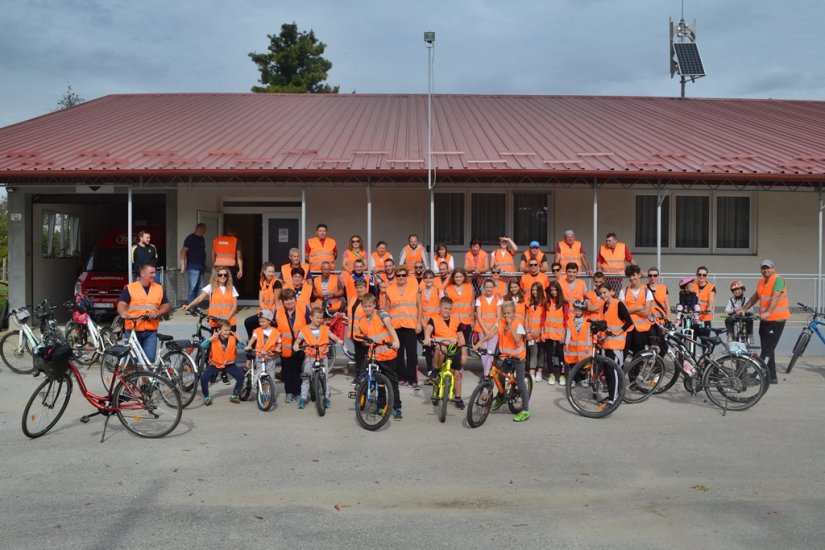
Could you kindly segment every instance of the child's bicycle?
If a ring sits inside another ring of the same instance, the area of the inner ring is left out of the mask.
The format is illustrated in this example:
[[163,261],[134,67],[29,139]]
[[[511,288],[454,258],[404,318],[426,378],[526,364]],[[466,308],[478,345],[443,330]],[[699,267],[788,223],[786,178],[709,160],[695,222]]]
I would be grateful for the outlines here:
[[786,368],[786,373],[790,373],[800,357],[803,355],[808,345],[813,334],[816,334],[821,341],[825,344],[825,336],[820,329],[821,326],[825,326],[825,322],[821,320],[825,315],[825,313],[819,312],[801,303],[797,304],[806,312],[812,315],[807,325],[802,330],[794,346],[791,359]]
[[380,345],[389,345],[389,342],[377,342],[367,337],[363,337],[362,342],[368,345],[367,364],[365,369],[356,382],[356,390],[349,393],[349,397],[355,399],[355,406],[356,420],[362,428],[371,431],[375,431],[381,428],[389,420],[394,399],[393,389],[388,378],[380,372],[380,367],[375,360],[375,348]]
[[576,412],[583,416],[591,418],[601,418],[610,415],[621,405],[625,391],[625,384],[624,373],[616,362],[602,354],[607,325],[605,321],[593,321],[590,328],[593,341],[593,349],[591,357],[581,360],[572,367],[567,380],[565,389],[567,400]]
[[26,437],[35,438],[44,435],[56,424],[66,410],[73,389],[72,374],[77,381],[82,394],[97,411],[81,418],[81,422],[87,423],[90,417],[101,414],[106,417],[100,441],[104,441],[109,418],[115,414],[125,428],[136,435],[149,438],[163,437],[173,431],[179,423],[183,407],[178,389],[164,377],[152,372],[132,368],[120,369],[119,364],[129,353],[128,347],[116,346],[105,352],[115,354],[114,371],[105,395],[98,395],[88,390],[84,380],[71,358],[71,349],[68,345],[44,346],[38,346],[34,360],[35,377],[42,373],[47,377],[33,392],[23,412],[22,429]]
[[249,399],[253,386],[256,390],[256,399],[259,410],[266,412],[277,406],[276,400],[277,398],[274,387],[274,382],[266,370],[266,362],[276,356],[275,352],[250,350],[247,354],[253,359],[252,367],[247,370],[239,396],[240,400],[245,401]]
[[441,349],[444,354],[444,360],[438,371],[435,373],[435,377],[432,383],[433,391],[431,399],[434,407],[437,407],[437,415],[440,422],[444,423],[446,419],[448,405],[454,398],[454,378],[452,372],[452,363],[460,352],[461,346],[454,344],[448,344],[442,341],[433,340],[433,347],[437,345]]
[[18,374],[29,374],[33,372],[32,351],[48,337],[54,340],[64,340],[64,336],[57,327],[53,313],[56,307],[49,304],[48,300],[45,300],[32,308],[39,324],[40,336],[36,335],[29,323],[31,316],[27,306],[10,309],[8,317],[17,328],[6,333],[0,340],[0,358],[9,369]]
[[75,300],[66,301],[63,305],[72,312],[72,319],[68,321],[64,330],[67,341],[72,348],[76,362],[83,365],[90,366],[96,361],[103,356],[105,349],[116,344],[118,339],[110,327],[100,327],[93,318],[91,304],[88,298],[78,295]]
[[[501,358],[499,354],[481,348],[477,350],[469,350],[473,354],[493,356],[494,361],[489,374],[483,377],[471,396],[467,411],[467,420],[470,427],[477,428],[484,424],[491,410],[496,411],[506,402],[512,413],[517,414],[523,410],[523,404],[516,379],[516,373],[511,359],[507,358],[501,361],[501,369],[498,365]],[[524,380],[528,391],[528,395],[532,395],[533,381],[529,375],[525,375]]]
[[310,374],[301,374],[302,378],[309,378],[310,390],[310,399],[314,401],[318,415],[323,417],[330,404],[326,398],[327,384],[327,371],[322,357],[328,353],[328,348],[332,343],[328,345],[313,345],[304,343],[302,346],[306,354],[306,350],[311,350],[313,358],[312,370]]

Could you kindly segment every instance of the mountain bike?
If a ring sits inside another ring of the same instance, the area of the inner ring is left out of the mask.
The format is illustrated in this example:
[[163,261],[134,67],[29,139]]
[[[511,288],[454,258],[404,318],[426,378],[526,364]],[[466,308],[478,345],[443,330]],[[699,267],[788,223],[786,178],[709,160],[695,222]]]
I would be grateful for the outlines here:
[[49,336],[50,341],[65,341],[64,336],[57,326],[53,313],[56,307],[49,304],[47,299],[32,308],[39,323],[40,335],[36,335],[29,323],[31,318],[28,305],[9,310],[9,317],[16,328],[6,333],[0,340],[0,357],[5,365],[14,372],[20,374],[30,374],[34,371],[32,351]]
[[307,348],[313,352],[313,360],[311,373],[307,374],[302,373],[302,378],[309,378],[310,390],[310,399],[314,401],[318,415],[323,417],[330,403],[326,397],[327,391],[327,378],[326,367],[321,355],[327,345],[313,345],[305,343],[301,346],[306,353]]
[[806,312],[812,315],[807,325],[802,330],[794,346],[791,359],[786,368],[785,372],[790,373],[800,357],[803,355],[810,341],[812,335],[816,334],[820,340],[825,344],[825,336],[820,329],[820,326],[825,326],[825,322],[819,320],[825,316],[825,313],[819,312],[801,303],[797,304]]
[[[565,387],[565,391],[568,402],[578,414],[591,418],[603,418],[613,413],[621,405],[625,392],[626,386],[624,372],[615,361],[602,354],[604,340],[606,336],[607,326],[606,321],[592,321],[590,328],[593,343],[591,356],[580,361],[571,368]],[[578,379],[581,384],[575,384]]]
[[357,382],[355,391],[349,393],[349,397],[355,399],[355,406],[356,420],[362,428],[371,431],[376,431],[386,424],[390,417],[394,398],[393,389],[388,378],[380,372],[380,368],[375,359],[375,348],[380,345],[390,345],[390,342],[377,342],[367,337],[363,337],[362,342],[368,345],[367,365]]
[[254,387],[256,391],[256,399],[259,410],[266,412],[277,406],[273,380],[266,370],[266,361],[274,358],[276,354],[270,351],[261,351],[251,350],[247,354],[252,356],[253,362],[252,367],[246,372],[241,390],[239,394],[240,400],[244,401],[248,400]]
[[[481,381],[472,393],[467,411],[467,422],[473,429],[482,426],[492,410],[497,410],[506,402],[511,412],[517,414],[523,410],[523,405],[516,378],[516,372],[510,359],[501,360],[501,356],[482,348],[476,350],[469,350],[472,354],[493,356],[494,360],[489,374],[482,377]],[[528,390],[528,395],[532,395],[533,379],[527,374],[524,381]],[[501,361],[501,368],[497,367]]]
[[[108,347],[116,344],[118,339],[110,327],[99,327],[87,310],[83,312],[87,317],[85,323],[78,322],[73,319],[68,321],[64,330],[65,337],[72,348],[76,362],[88,367],[103,356],[104,350]],[[69,300],[62,305],[73,313],[78,312],[78,304],[73,300]]]
[[433,406],[437,408],[437,417],[442,424],[446,421],[448,403],[454,399],[454,378],[452,372],[452,364],[462,348],[456,344],[449,344],[442,341],[434,340],[432,346],[439,346],[444,354],[444,361],[436,373],[432,383],[433,391],[431,399]]
[[126,429],[136,435],[148,438],[159,438],[171,433],[179,423],[183,408],[178,390],[164,377],[152,372],[130,368],[123,371],[120,367],[120,359],[125,359],[129,350],[122,345],[118,351],[115,346],[105,352],[115,354],[113,375],[104,395],[95,394],[87,389],[84,379],[71,359],[71,348],[66,344],[62,352],[58,346],[38,346],[38,354],[34,361],[35,376],[45,374],[46,378],[34,391],[28,401],[23,413],[22,426],[23,433],[30,438],[37,438],[47,433],[59,420],[65,411],[71,397],[73,387],[72,376],[76,379],[82,395],[97,411],[82,417],[80,422],[87,423],[92,416],[101,415],[106,417],[100,441],[104,441],[109,419],[115,414]]

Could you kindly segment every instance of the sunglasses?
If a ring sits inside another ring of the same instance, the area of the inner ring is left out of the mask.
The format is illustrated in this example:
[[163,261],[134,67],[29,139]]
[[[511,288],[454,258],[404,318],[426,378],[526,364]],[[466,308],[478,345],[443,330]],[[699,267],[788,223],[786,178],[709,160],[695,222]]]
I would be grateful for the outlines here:
[[401,278],[406,278],[407,276],[407,274],[397,274],[396,277]]
[[552,272],[560,272],[560,269],[556,268],[552,269]]
[[220,273],[216,275],[219,278],[223,278],[228,277],[228,273]]
[[708,275],[708,273],[697,273],[697,276],[700,277],[707,277]]
[[536,263],[532,263],[527,265],[529,265],[529,267],[538,267],[538,264]]
[[659,277],[659,274],[657,273],[649,273],[648,276],[648,278],[654,278]]
[[362,242],[358,239],[355,239],[351,240],[351,243],[358,243]]
[[491,273],[494,274],[499,274],[502,272],[499,270],[491,270]]

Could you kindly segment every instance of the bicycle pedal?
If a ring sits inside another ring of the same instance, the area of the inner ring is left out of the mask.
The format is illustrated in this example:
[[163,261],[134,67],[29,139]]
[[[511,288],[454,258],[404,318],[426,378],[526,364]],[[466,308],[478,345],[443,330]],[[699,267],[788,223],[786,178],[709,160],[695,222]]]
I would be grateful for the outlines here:
[[89,417],[84,415],[80,419],[81,423],[88,423],[90,419]]
[[356,397],[356,392],[351,391],[349,392],[348,393],[348,398],[351,399],[355,399]]

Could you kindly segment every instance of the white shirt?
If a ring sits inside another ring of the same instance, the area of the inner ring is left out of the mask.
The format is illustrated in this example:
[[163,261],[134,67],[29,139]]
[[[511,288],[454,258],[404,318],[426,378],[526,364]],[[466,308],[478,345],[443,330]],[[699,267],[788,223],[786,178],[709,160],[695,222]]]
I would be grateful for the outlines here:
[[[211,297],[212,293],[212,289],[211,284],[207,284],[206,286],[202,288],[202,292],[208,293],[206,294]],[[238,298],[239,294],[233,284],[233,297]],[[219,286],[220,291],[224,294],[226,293],[226,287]]]

